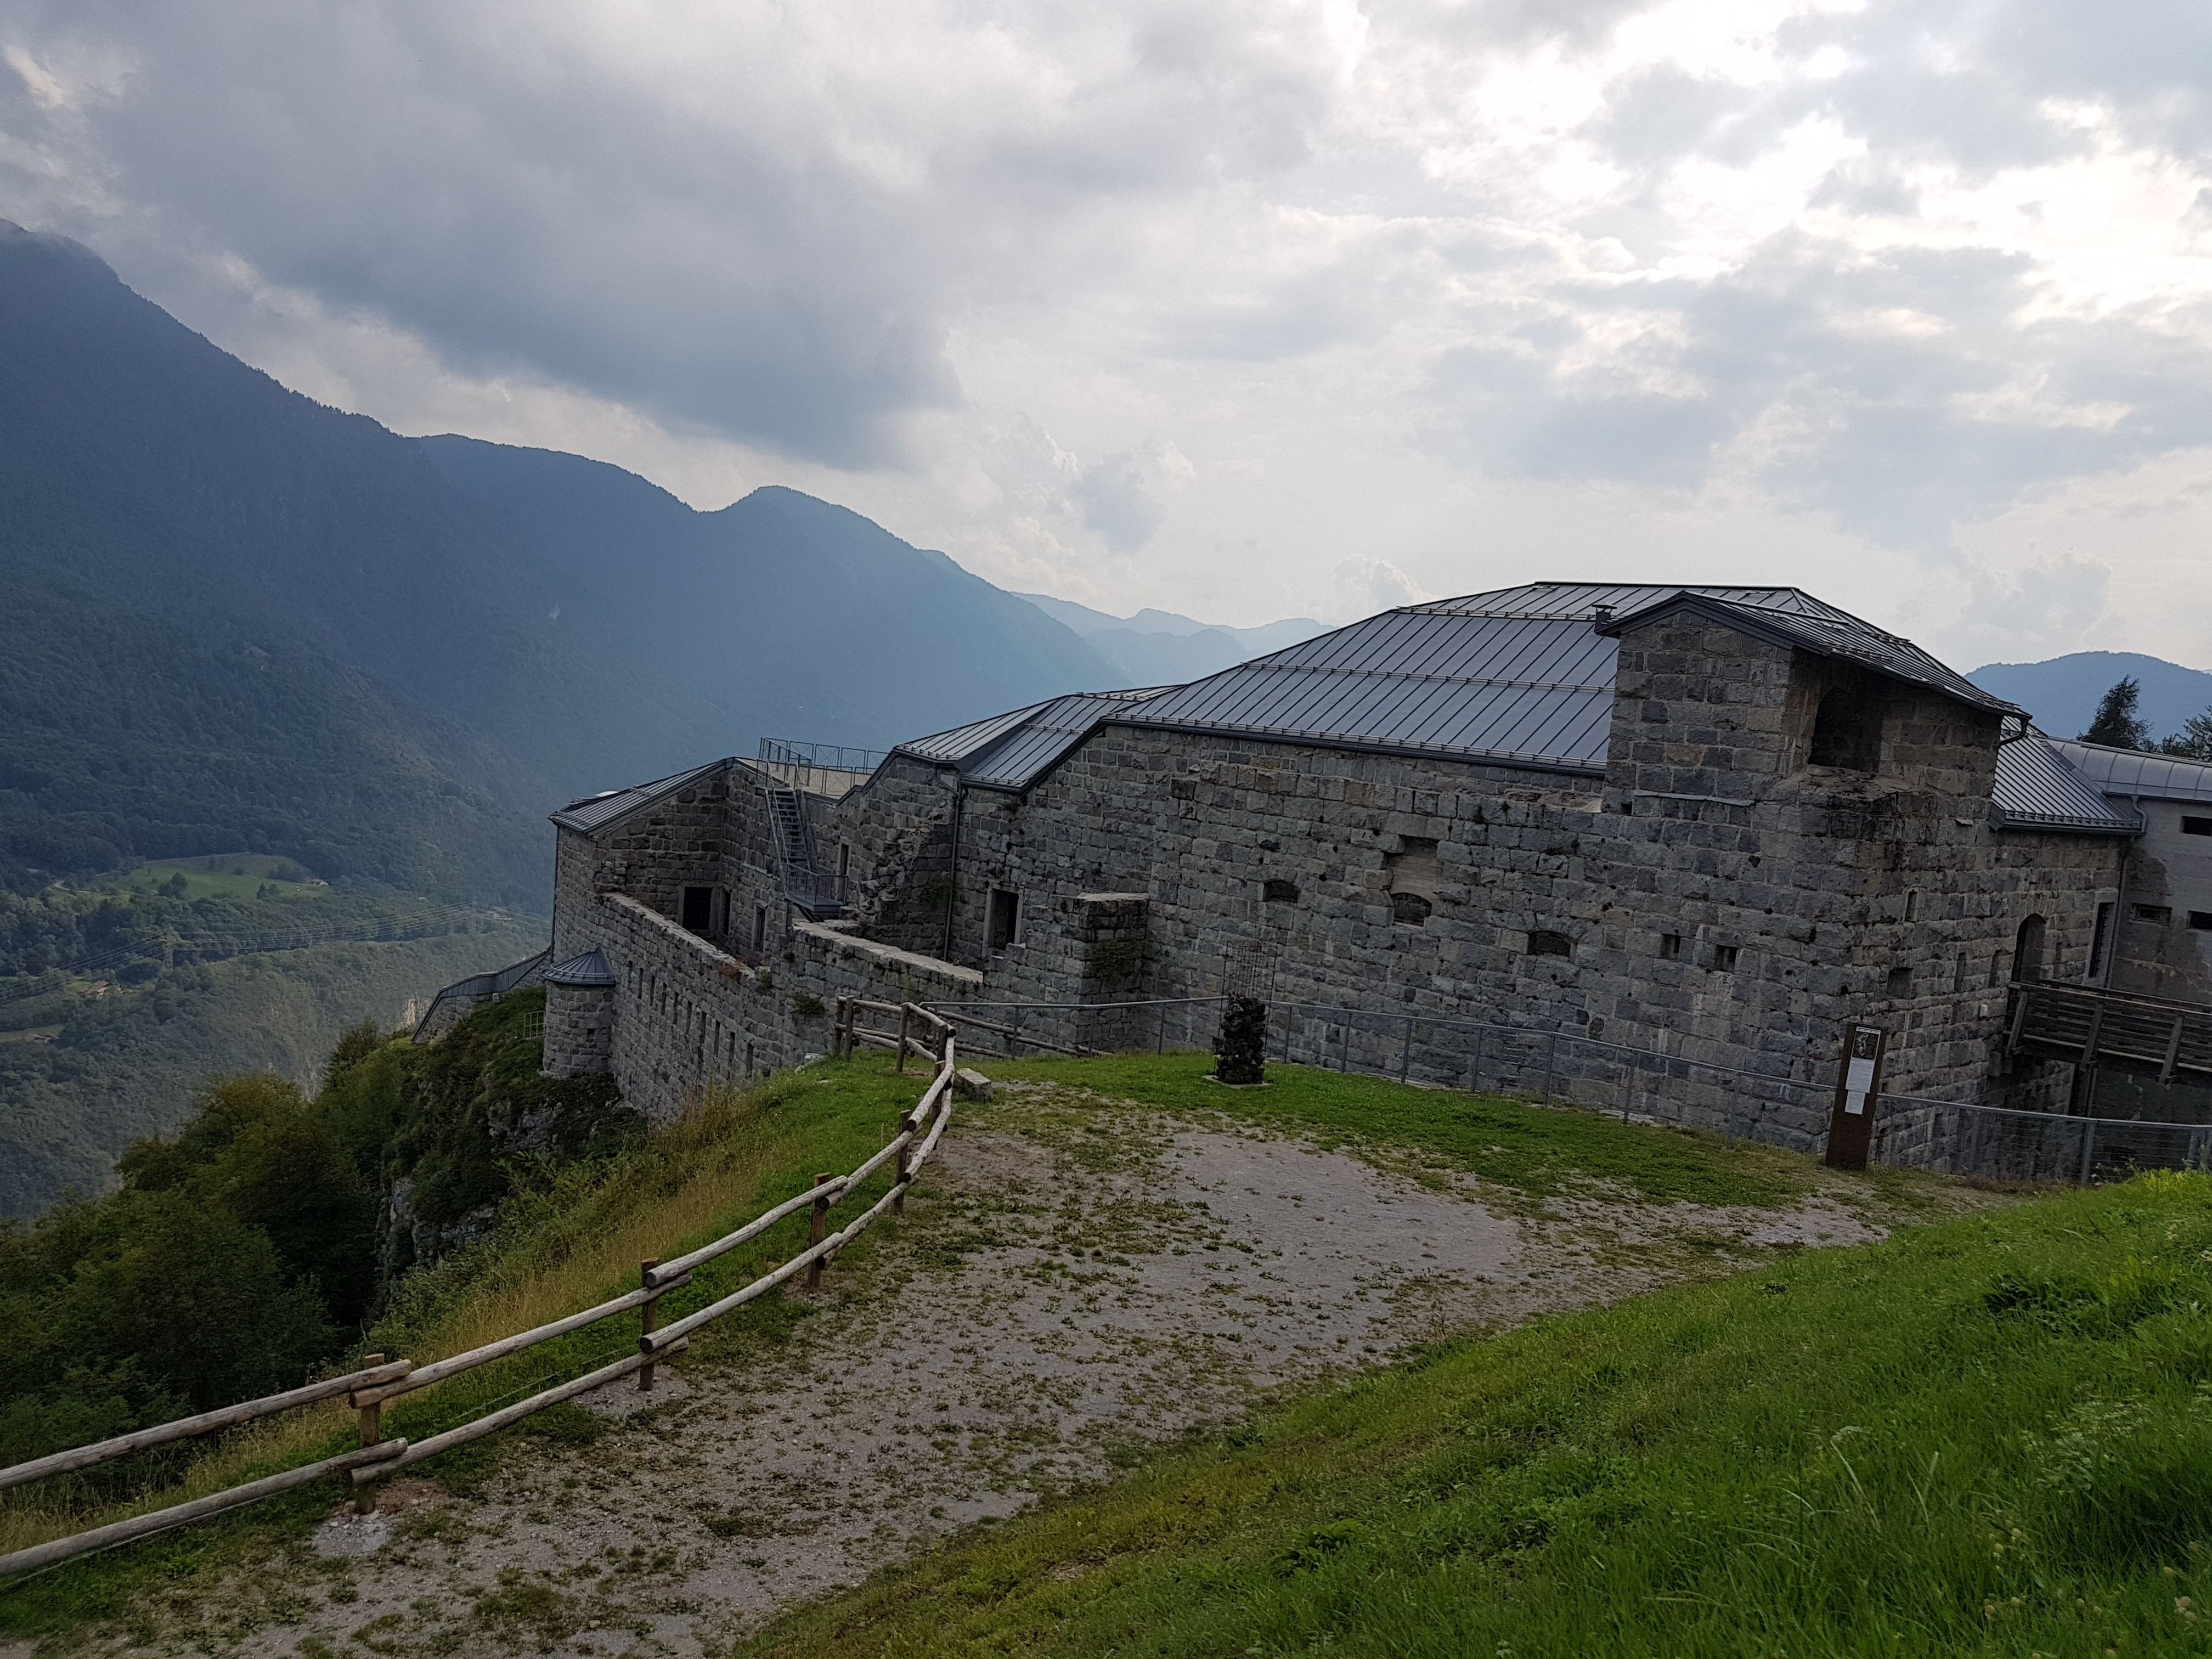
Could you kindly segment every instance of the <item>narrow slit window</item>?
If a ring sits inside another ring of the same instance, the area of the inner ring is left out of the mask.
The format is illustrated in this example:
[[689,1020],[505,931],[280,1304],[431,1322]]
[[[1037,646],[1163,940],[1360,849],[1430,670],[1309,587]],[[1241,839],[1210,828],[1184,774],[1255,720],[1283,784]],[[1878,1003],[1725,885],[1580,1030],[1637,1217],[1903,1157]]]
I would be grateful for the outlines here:
[[994,889],[990,891],[987,923],[987,946],[992,951],[1002,951],[1014,945],[1018,939],[1019,919],[1019,894],[1012,890]]
[[755,925],[753,933],[753,949],[757,954],[765,949],[768,913],[766,905],[759,905],[756,907]]

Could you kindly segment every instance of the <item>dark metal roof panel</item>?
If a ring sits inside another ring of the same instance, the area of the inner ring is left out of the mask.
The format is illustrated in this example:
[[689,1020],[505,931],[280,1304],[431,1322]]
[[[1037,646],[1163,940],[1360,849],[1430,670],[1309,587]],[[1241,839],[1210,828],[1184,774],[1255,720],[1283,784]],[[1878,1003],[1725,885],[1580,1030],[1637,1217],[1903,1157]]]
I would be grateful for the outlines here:
[[963,768],[963,779],[978,787],[1013,790],[1025,790],[1105,720],[1158,695],[1157,687],[1139,690],[1062,696],[1025,713],[1028,716],[983,753],[975,755]]
[[593,830],[639,807],[680,788],[726,763],[717,760],[653,782],[585,798],[550,816],[552,822],[563,827],[583,831]]
[[2060,739],[2046,741],[2095,787],[2112,796],[2193,803],[2212,802],[2212,763]]
[[1022,725],[1031,716],[1048,707],[1048,702],[1025,707],[927,737],[899,744],[893,751],[940,764],[960,765]]
[[611,988],[618,982],[602,950],[595,948],[545,969],[542,977],[546,984],[591,988]]
[[2087,833],[2131,834],[2141,830],[2140,814],[2114,805],[2070,762],[2059,745],[2033,732],[2000,745],[1990,803],[2000,823]]
[[1841,612],[1823,616],[1789,612],[1737,601],[1717,600],[1721,609],[1824,655],[1860,663],[1884,675],[1929,687],[1948,696],[1992,713],[2026,715],[2019,707],[1988,693],[1909,641]]

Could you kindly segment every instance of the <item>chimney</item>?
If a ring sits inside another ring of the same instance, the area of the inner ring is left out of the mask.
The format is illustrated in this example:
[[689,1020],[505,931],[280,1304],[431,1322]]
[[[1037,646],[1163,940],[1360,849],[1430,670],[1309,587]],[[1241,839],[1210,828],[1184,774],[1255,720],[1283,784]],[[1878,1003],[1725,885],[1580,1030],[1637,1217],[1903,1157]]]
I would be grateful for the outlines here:
[[1614,605],[1608,602],[1601,602],[1595,605],[1593,609],[1594,628],[1601,629],[1612,621],[1614,612]]

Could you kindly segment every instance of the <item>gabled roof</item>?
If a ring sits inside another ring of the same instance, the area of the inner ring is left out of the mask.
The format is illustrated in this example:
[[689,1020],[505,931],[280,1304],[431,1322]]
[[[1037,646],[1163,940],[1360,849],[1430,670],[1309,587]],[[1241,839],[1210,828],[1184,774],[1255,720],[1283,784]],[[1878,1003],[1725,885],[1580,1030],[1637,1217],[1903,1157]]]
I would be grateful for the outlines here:
[[1683,589],[1600,627],[1614,635],[1632,624],[1686,611],[1700,612],[1731,626],[1777,642],[1860,665],[1892,678],[1918,684],[1988,712],[2025,716],[2026,711],[1979,688],[1911,642],[1792,590],[1783,590],[1806,605],[1785,606],[1729,596],[1725,590]]
[[2143,828],[2140,814],[2115,805],[2073,764],[2065,750],[2080,745],[2061,744],[2031,730],[2027,735],[2003,743],[1999,748],[1991,794],[1991,820],[1998,828],[2012,827],[2091,834],[2135,835]]
[[728,763],[719,759],[668,777],[623,790],[607,792],[574,802],[550,817],[556,825],[581,831],[593,830],[632,811],[675,792]]
[[1105,720],[1162,694],[1156,688],[1103,692],[1068,694],[987,720],[897,745],[894,751],[957,769],[963,782],[976,787],[1019,793],[1030,787],[1055,763]]
[[2073,741],[2047,739],[2051,747],[2096,787],[2111,796],[2192,803],[2212,803],[2212,763]]
[[1154,696],[1116,722],[1352,748],[1492,759],[1510,765],[1599,774],[1606,764],[1620,629],[1680,605],[1694,604],[1741,629],[1921,684],[1991,712],[2020,714],[1910,644],[1795,588],[1542,582],[1389,611]]

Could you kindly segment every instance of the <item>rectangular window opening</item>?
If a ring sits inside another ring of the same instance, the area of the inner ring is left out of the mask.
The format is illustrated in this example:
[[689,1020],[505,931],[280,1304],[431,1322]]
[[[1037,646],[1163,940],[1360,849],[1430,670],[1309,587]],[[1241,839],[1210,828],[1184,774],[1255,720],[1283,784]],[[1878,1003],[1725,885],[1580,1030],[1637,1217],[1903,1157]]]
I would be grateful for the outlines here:
[[2183,816],[2180,821],[2182,833],[2200,836],[2212,836],[2212,817],[2192,816]]
[[704,885],[685,885],[681,890],[679,923],[685,930],[702,934],[708,931],[712,920],[714,888]]
[[2162,926],[2170,924],[2172,917],[2172,907],[2168,906],[2137,903],[2131,907],[2134,918],[2140,921]]
[[1887,995],[1893,998],[1908,997],[1911,992],[1911,970],[1909,966],[1900,965],[1888,969],[1886,991]]
[[2188,913],[2188,926],[2191,929],[2203,931],[2212,930],[2212,912],[2191,911]]
[[1736,970],[1739,946],[1723,945],[1715,946],[1712,964],[1714,972],[1732,973]]
[[2100,978],[2105,970],[2113,919],[2116,907],[2112,902],[2102,902],[2096,908],[2089,962],[2084,979],[2093,981]]
[[1528,953],[1532,956],[1553,956],[1572,957],[1574,944],[1568,935],[1561,932],[1548,930],[1534,930],[1528,935]]
[[1660,937],[1658,954],[1662,960],[1674,960],[1680,958],[1683,940],[1682,936],[1675,933],[1662,933]]
[[763,951],[765,947],[768,918],[768,912],[766,905],[758,905],[756,908],[755,925],[753,933],[753,949],[757,953]]
[[987,946],[993,951],[1005,950],[1015,944],[1018,933],[1019,895],[1014,890],[994,888],[990,892],[987,921]]

